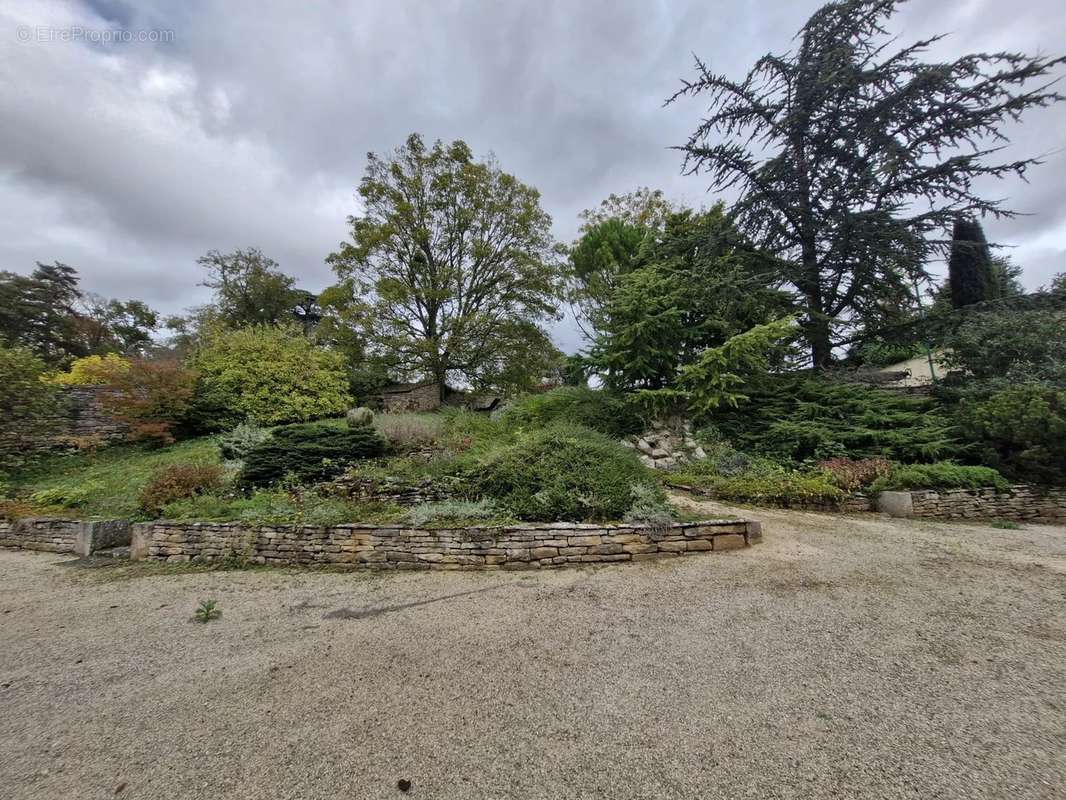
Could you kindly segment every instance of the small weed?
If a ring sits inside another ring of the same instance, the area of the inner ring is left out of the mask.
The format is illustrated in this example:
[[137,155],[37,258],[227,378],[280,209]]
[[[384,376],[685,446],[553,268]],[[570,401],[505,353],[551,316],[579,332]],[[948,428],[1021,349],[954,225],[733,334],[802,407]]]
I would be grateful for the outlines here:
[[1011,530],[1016,530],[1021,529],[1022,526],[1017,522],[1009,520],[994,520],[989,523],[992,528]]
[[197,622],[206,623],[221,616],[221,612],[216,606],[216,601],[212,599],[208,599],[200,602],[195,612],[195,618]]

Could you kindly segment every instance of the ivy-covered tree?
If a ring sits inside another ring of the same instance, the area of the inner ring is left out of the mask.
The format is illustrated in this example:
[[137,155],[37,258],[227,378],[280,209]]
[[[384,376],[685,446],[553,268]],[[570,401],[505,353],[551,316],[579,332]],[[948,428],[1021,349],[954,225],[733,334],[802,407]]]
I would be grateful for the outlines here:
[[803,330],[815,366],[830,364],[839,331],[863,326],[868,315],[886,302],[907,302],[911,281],[926,278],[925,261],[948,245],[944,235],[959,214],[1012,216],[1000,201],[979,196],[974,184],[981,178],[1023,176],[1036,159],[998,160],[998,145],[1006,141],[1003,123],[1018,120],[1029,109],[1048,105],[1062,98],[1049,88],[1051,72],[1066,60],[1013,53],[969,54],[945,63],[921,60],[926,51],[943,37],[937,35],[897,49],[885,28],[899,0],[843,0],[823,6],[802,26],[795,51],[764,56],[739,81],[713,72],[697,58],[697,75],[667,102],[690,96],[707,98],[710,110],[682,149],[687,174],[708,173],[712,189],[739,189],[736,220],[757,243],[782,259],[782,274],[800,293],[803,303]]
[[954,222],[948,268],[948,285],[953,307],[958,308],[993,299],[998,295],[999,288],[993,265],[992,256],[982,227],[977,220],[960,215]]
[[434,380],[443,391],[449,379],[471,384],[481,383],[484,375],[518,349],[549,341],[540,324],[554,317],[561,289],[548,213],[541,208],[539,192],[502,170],[494,158],[477,162],[465,142],[427,144],[413,133],[402,147],[385,157],[369,153],[367,171],[358,189],[365,209],[360,217],[349,217],[353,239],[327,258],[341,282],[328,291],[329,306],[364,334],[368,355],[387,359],[396,373]]

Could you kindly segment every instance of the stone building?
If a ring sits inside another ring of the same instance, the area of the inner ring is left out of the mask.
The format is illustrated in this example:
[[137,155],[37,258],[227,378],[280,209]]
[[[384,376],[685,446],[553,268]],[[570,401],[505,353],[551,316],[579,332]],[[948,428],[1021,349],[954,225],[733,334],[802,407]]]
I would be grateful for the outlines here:
[[425,381],[418,383],[412,383],[394,384],[383,389],[376,396],[377,401],[383,411],[390,413],[433,411],[439,408],[442,402],[439,386],[434,381]]

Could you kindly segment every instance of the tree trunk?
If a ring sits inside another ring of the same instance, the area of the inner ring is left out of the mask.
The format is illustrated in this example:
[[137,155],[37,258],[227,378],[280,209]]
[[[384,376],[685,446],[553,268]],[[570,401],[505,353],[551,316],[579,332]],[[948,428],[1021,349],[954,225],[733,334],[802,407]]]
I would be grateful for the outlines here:
[[830,366],[832,359],[832,350],[830,338],[830,329],[828,321],[824,317],[812,315],[806,326],[806,335],[810,345],[813,365],[817,369],[822,369]]
[[804,325],[804,332],[811,350],[812,362],[815,369],[821,369],[829,366],[832,360],[832,352],[829,320],[824,313],[824,301],[822,295],[816,243],[811,239],[804,243],[802,251],[802,264],[803,284],[799,286],[805,298],[808,319]]

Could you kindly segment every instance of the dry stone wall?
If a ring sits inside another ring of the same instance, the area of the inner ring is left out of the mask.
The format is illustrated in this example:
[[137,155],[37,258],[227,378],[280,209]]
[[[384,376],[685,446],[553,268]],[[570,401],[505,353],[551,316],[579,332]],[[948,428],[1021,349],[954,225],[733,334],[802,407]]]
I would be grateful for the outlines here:
[[915,490],[910,492],[913,517],[940,519],[961,519],[980,518],[1022,521],[1042,521],[1053,522],[1066,520],[1066,489],[1043,489],[1026,485],[1014,485],[1005,490],[986,488],[970,490]]
[[160,521],[133,526],[131,558],[176,562],[233,559],[260,564],[327,564],[376,569],[444,569],[448,570],[553,568],[567,565],[637,561],[744,547],[761,540],[761,526],[758,522],[726,519],[674,524],[662,529],[568,523],[532,524],[501,528],[471,528],[439,530],[354,524],[331,527],[283,526],[246,527],[238,523],[193,523]]
[[58,553],[71,553],[84,556],[101,550],[130,544],[130,522],[123,520],[97,521],[85,521],[56,518],[25,518],[12,521],[0,521],[0,548],[19,549]]

